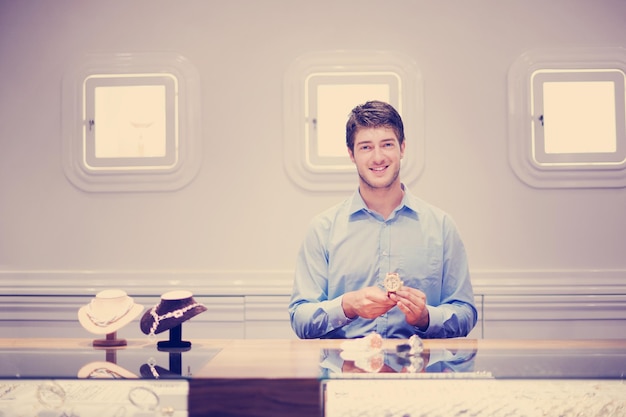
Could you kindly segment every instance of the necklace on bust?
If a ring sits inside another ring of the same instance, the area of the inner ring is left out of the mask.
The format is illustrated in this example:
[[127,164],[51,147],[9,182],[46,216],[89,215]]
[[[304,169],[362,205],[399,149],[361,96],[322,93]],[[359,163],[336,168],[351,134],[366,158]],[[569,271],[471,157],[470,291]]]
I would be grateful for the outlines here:
[[155,332],[159,325],[161,321],[171,318],[179,318],[183,316],[186,312],[202,304],[196,302],[183,308],[168,312],[162,315],[158,315],[156,311],[158,306],[158,304],[151,309],[150,314],[153,317],[154,321],[151,327],[149,335],[154,337]]
[[88,306],[86,313],[90,321],[96,326],[104,328],[116,322],[130,312],[133,307],[134,303],[132,298],[128,298],[120,312],[110,317],[104,318],[101,317],[93,311],[94,300],[92,300]]

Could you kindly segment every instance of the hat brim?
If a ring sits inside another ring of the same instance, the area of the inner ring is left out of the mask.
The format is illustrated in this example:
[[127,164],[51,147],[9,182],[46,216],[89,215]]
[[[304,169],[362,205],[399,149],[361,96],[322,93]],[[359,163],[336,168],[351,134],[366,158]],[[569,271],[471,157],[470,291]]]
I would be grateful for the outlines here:
[[144,309],[144,306],[135,303],[132,308],[122,317],[106,326],[98,326],[91,321],[87,313],[88,305],[80,308],[78,312],[78,318],[81,325],[89,332],[95,334],[109,334],[117,331],[125,326],[139,316]]

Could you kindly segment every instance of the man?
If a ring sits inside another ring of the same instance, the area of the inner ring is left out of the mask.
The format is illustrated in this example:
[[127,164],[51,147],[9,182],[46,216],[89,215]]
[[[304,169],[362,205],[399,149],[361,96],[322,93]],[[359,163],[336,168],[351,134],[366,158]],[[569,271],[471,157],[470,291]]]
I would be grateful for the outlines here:
[[[353,196],[314,218],[306,235],[298,255],[293,289],[289,310],[292,327],[299,338],[357,338],[375,332],[386,338],[408,338],[415,334],[423,338],[442,338],[466,336],[475,325],[477,318],[465,249],[454,222],[447,214],[411,194],[400,181],[400,167],[405,148],[403,121],[392,105],[378,101],[370,101],[353,109],[346,126],[346,141],[349,155],[358,172],[360,186]],[[398,287],[383,287],[385,279],[401,280]]]

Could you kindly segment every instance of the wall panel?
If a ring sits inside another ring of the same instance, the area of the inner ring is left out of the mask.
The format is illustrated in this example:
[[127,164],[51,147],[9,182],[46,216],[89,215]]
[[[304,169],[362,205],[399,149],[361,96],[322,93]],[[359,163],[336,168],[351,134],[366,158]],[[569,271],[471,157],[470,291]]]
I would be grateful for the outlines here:
[[[621,284],[626,271],[614,271],[476,271],[473,275],[476,304],[479,314],[479,321],[469,337],[476,338],[540,338],[549,337],[569,339],[584,338],[626,338],[626,285]],[[291,273],[286,271],[250,272],[208,272],[178,273],[176,281],[150,273],[154,289],[164,292],[175,289],[192,289],[195,299],[207,306],[207,311],[191,319],[183,325],[183,338],[294,338],[287,311],[291,288]],[[140,284],[147,273],[106,273],[107,279],[101,280],[92,272],[79,277],[71,274],[64,279],[56,277],[53,294],[42,294],[39,274],[31,273],[0,274],[0,289],[4,295],[0,296],[0,330],[8,337],[92,337],[77,321],[77,311],[101,290],[111,288],[124,288],[146,311],[159,301],[161,293],[145,294],[147,287]],[[119,331],[119,338],[145,338],[136,321]],[[72,286],[78,280],[85,283],[85,288]],[[161,340],[168,337],[167,332],[156,336]]]
[[[413,59],[422,76],[424,96],[424,170],[406,186],[419,196],[448,212],[458,225],[468,251],[477,296],[484,297],[484,321],[479,332],[484,337],[517,335],[516,328],[543,336],[572,323],[596,337],[617,335],[613,313],[621,325],[626,291],[626,189],[533,189],[517,178],[508,161],[507,75],[513,62],[527,51],[539,48],[626,47],[626,2],[619,0],[558,0],[433,2],[429,0],[396,1],[386,11],[390,18],[381,18],[380,1],[368,0],[297,2],[284,0],[244,1],[189,0],[184,2],[44,0],[0,1],[0,290],[0,322],[6,335],[75,335],[74,314],[79,305],[104,288],[120,288],[149,302],[170,289],[189,289],[199,297],[215,297],[215,308],[184,328],[185,334],[242,337],[288,333],[283,316],[297,253],[310,218],[351,194],[337,191],[306,191],[290,180],[284,165],[285,72],[300,56],[317,51],[393,51]],[[123,54],[144,52],[169,53],[186,58],[199,75],[198,143],[202,145],[197,175],[182,189],[165,192],[86,192],[73,186],[63,173],[62,156],[64,111],[62,100],[62,81],[92,53]],[[407,131],[406,147],[412,148],[416,132]],[[597,297],[586,303],[584,296]]]

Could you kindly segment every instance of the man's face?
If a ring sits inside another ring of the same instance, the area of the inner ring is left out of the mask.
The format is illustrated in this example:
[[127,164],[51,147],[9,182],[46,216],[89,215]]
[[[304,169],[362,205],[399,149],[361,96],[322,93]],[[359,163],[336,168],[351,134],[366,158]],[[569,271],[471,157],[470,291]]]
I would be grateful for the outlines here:
[[355,164],[360,178],[361,184],[369,187],[373,189],[390,188],[396,181],[399,181],[400,164],[404,151],[404,141],[401,146],[393,129],[385,127],[378,127],[376,128],[362,128],[357,131],[354,142],[354,150],[350,154],[351,159]]

